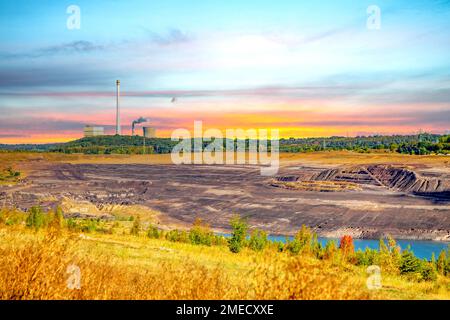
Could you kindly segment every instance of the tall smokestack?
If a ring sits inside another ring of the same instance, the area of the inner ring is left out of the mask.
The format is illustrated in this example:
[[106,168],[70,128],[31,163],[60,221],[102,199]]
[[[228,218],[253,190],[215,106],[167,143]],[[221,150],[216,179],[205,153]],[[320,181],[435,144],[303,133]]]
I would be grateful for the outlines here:
[[117,80],[116,83],[116,133],[117,135],[121,135],[120,118],[120,109],[119,105],[120,91],[120,80]]

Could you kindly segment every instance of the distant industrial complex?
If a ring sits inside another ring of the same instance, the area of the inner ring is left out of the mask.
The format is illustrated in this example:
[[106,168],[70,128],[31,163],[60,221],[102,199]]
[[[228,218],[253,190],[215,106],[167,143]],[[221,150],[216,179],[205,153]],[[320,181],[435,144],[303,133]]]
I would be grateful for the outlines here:
[[[120,80],[116,80],[116,126],[115,135],[121,135],[120,109]],[[90,125],[86,125],[84,128],[84,137],[88,137],[99,136],[105,135],[104,131],[104,127],[100,126]],[[142,136],[148,138],[156,138],[156,129],[153,127],[144,126],[142,129]],[[131,133],[132,136],[137,135],[135,132],[135,125],[143,123],[148,122],[148,118],[139,117],[137,120],[132,121],[131,127],[132,132]]]

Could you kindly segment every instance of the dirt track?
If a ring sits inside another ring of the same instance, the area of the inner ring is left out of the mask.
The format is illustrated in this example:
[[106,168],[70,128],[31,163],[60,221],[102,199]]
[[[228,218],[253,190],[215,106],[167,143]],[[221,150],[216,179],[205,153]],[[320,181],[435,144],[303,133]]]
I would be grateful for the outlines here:
[[[334,181],[351,181],[361,187],[357,190],[338,192],[307,191],[276,187],[271,184],[272,178],[261,176],[259,167],[253,166],[154,165],[138,164],[78,164],[50,163],[45,161],[32,164],[33,169],[23,183],[12,187],[0,186],[0,201],[5,204],[26,208],[39,202],[50,206],[63,197],[67,197],[77,200],[87,200],[98,206],[105,204],[141,204],[162,212],[162,222],[188,226],[199,216],[218,230],[225,230],[233,213],[249,216],[250,225],[265,229],[274,234],[292,234],[303,224],[311,225],[321,236],[339,236],[346,233],[361,238],[376,238],[384,234],[390,234],[398,238],[450,240],[450,202],[440,182],[441,192],[416,195],[395,185],[386,185],[389,177],[384,175],[382,180],[372,176],[377,172],[385,173],[392,169],[341,169],[321,167],[291,165],[280,169],[278,179],[304,180],[310,179]],[[448,176],[440,172],[439,177],[447,184]],[[427,176],[434,176],[428,170]],[[411,174],[403,172],[403,177]]]

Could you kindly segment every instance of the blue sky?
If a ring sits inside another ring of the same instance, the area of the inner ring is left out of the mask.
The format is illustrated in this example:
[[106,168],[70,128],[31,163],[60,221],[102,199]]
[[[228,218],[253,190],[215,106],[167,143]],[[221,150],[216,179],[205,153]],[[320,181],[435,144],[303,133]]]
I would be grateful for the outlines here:
[[[109,131],[114,121],[114,79],[121,79],[123,92],[124,124],[141,115],[150,117],[160,132],[167,136],[175,128],[192,125],[193,120],[203,120],[216,127],[279,127],[285,135],[312,136],[341,134],[412,133],[420,129],[441,133],[450,128],[450,1],[248,1],[1,1],[0,6],[0,113],[0,142],[61,141],[79,137],[85,123],[104,125]],[[75,4],[81,9],[81,30],[69,30],[66,26],[68,6]],[[368,30],[366,26],[368,5],[377,5],[381,11],[381,30]],[[172,96],[178,96],[176,105],[170,102]]]

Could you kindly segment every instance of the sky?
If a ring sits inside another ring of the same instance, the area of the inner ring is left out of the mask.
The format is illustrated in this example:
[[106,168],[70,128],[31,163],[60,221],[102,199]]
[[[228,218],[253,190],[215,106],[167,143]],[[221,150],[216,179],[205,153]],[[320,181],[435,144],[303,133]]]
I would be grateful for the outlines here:
[[[254,1],[111,0],[107,1],[63,0],[0,0],[0,143],[40,143],[68,141],[82,137],[85,124],[104,126],[106,133],[113,134],[115,122],[115,80],[121,80],[121,118],[123,134],[131,134],[131,122],[141,116],[149,118],[147,125],[155,127],[159,137],[170,137],[173,130],[180,128],[192,129],[194,121],[203,121],[203,128],[234,129],[279,129],[281,137],[351,136],[381,134],[414,134],[420,130],[436,133],[446,133],[450,128],[450,1],[446,0],[338,0],[304,1],[300,0]],[[73,4],[80,9],[79,19],[68,9]],[[379,8],[379,20],[371,8],[372,4]]]

